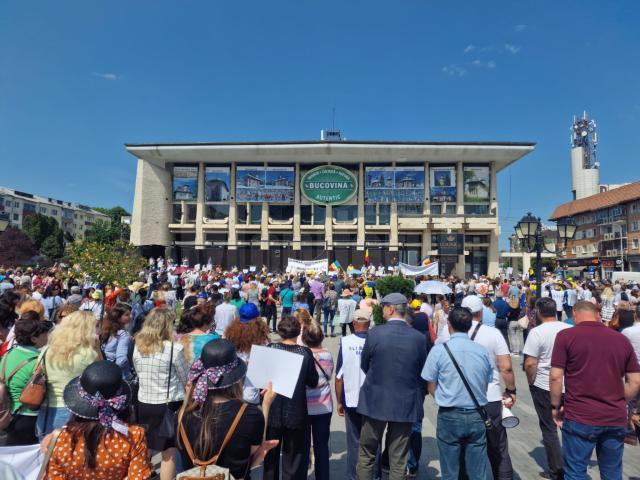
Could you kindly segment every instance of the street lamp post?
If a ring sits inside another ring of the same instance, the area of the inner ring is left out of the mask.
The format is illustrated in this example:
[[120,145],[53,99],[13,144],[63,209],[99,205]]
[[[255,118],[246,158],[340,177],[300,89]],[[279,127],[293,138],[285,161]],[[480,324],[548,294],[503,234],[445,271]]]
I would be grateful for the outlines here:
[[[556,246],[556,251],[552,252],[545,247],[544,240],[542,233],[542,224],[539,217],[534,217],[530,212],[518,222],[515,228],[517,238],[529,249],[529,253],[536,252],[536,298],[541,298],[542,270],[542,252],[545,250],[551,253],[558,254],[558,249]],[[559,242],[563,242],[565,248],[568,241],[574,238],[577,227],[574,219],[570,218],[562,218],[557,221],[557,233]]]

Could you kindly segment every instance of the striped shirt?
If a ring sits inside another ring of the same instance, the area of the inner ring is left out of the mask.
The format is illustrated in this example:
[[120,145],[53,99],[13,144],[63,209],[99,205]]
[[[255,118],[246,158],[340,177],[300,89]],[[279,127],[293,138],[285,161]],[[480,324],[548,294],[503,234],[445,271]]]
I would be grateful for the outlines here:
[[314,364],[319,376],[318,387],[306,389],[307,405],[309,415],[318,415],[331,413],[333,408],[332,404],[331,387],[330,381],[334,368],[334,363],[330,352],[324,348],[317,352],[312,352],[315,360]]

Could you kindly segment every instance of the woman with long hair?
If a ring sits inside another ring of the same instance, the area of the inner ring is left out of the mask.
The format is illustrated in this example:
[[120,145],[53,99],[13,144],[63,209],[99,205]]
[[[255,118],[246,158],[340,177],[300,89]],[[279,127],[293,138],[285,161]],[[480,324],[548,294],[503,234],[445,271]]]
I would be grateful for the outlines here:
[[47,479],[52,480],[77,479],[84,478],[118,480],[145,480],[151,477],[153,471],[145,439],[145,432],[142,427],[125,423],[128,408],[132,400],[131,388],[123,379],[120,369],[112,362],[98,361],[88,366],[81,375],[69,382],[64,391],[64,401],[72,414],[68,424],[61,431],[53,449],[47,468]]
[[435,312],[433,317],[432,324],[433,329],[436,333],[435,345],[439,344],[444,343],[449,340],[450,336],[447,324],[450,305],[448,301],[444,300],[442,303],[442,308]]
[[80,375],[86,367],[99,358],[99,353],[96,334],[95,319],[91,311],[76,311],[63,319],[52,331],[49,337],[48,345],[43,354],[43,364],[46,372],[47,382],[47,395],[46,406],[41,407],[38,414],[37,427],[37,434],[41,437],[66,424],[70,416],[70,412],[66,407],[63,400],[63,393],[66,386],[72,379]]
[[132,376],[132,372],[129,357],[129,351],[132,340],[131,336],[126,329],[131,320],[131,308],[125,304],[115,304],[107,313],[102,321],[99,339],[104,356],[106,360],[115,362],[122,370],[124,380],[129,380]]
[[[224,338],[206,343],[201,358],[192,365],[189,372],[190,386],[179,420],[179,445],[184,467],[191,468],[194,459],[189,454],[190,449],[196,459],[205,461],[220,453],[216,464],[229,469],[234,478],[249,480],[252,467],[262,462],[267,451],[277,445],[278,441],[263,441],[265,430],[265,423],[275,395],[269,387],[265,392],[262,412],[257,406],[245,404],[242,399],[242,383],[246,374],[247,366],[237,355],[233,344]],[[221,452],[223,441],[229,433],[231,438]],[[231,429],[235,419],[238,423],[232,432]]]
[[183,346],[173,340],[175,313],[167,308],[156,308],[147,314],[141,329],[134,338],[133,364],[139,380],[138,402],[137,411],[138,423],[146,427],[148,447],[161,453],[161,464],[160,475],[162,480],[172,479],[175,475],[175,440],[159,436],[157,434],[167,409],[177,412],[184,398],[184,390],[187,383],[188,364],[184,356]]
[[[225,332],[224,337],[233,344],[240,359],[248,365],[250,358],[251,349],[253,345],[266,346],[269,342],[269,328],[265,321],[260,317],[258,308],[253,303],[248,303],[241,308],[238,317],[230,323]],[[245,378],[243,389],[243,400],[251,404],[260,405],[260,390],[253,385],[248,378]]]
[[42,296],[42,302],[44,306],[45,310],[45,314],[46,318],[52,320],[56,310],[60,308],[64,304],[63,300],[59,294],[60,290],[57,284],[51,284],[46,287]]
[[74,312],[79,310],[79,306],[69,303],[65,303],[56,311],[52,320],[55,325],[59,324],[62,320],[64,318]]
[[215,327],[214,316],[215,308],[210,304],[202,304],[190,308],[182,314],[182,322],[190,326],[191,330],[180,338],[180,342],[184,348],[184,354],[189,366],[198,359],[204,345],[210,341],[220,338],[219,334],[215,332]]
[[300,309],[294,311],[293,316],[299,321],[301,329],[301,334],[298,336],[297,341],[298,345],[304,345],[302,338],[302,332],[307,328],[311,326],[315,321],[308,310]]

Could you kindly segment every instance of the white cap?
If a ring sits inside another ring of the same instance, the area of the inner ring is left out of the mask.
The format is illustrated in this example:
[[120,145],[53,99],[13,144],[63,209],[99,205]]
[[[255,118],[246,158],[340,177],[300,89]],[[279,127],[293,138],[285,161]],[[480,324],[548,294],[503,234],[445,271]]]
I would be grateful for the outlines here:
[[461,305],[463,308],[467,308],[473,313],[477,313],[483,311],[483,303],[479,296],[474,295],[470,295],[463,298]]

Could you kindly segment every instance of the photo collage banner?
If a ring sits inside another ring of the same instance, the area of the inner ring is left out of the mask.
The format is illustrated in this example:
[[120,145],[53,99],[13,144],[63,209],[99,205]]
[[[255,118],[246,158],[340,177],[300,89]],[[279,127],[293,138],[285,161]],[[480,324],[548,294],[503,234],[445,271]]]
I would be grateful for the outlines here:
[[487,166],[465,166],[463,170],[464,200],[465,203],[488,203],[490,199],[490,168]]
[[249,202],[254,203],[267,202],[273,204],[293,204],[294,200],[294,186],[295,172],[293,167],[272,167],[238,166],[236,169],[236,201],[240,203]]
[[379,203],[416,204],[420,204],[424,202],[424,186],[425,184],[424,167],[365,167],[365,203],[370,204]]
[[176,201],[196,202],[197,198],[198,176],[198,166],[173,166],[173,183],[172,187],[173,191],[173,200]]
[[430,167],[430,199],[431,203],[456,203],[457,199],[456,174],[456,166],[445,166],[441,167]]

